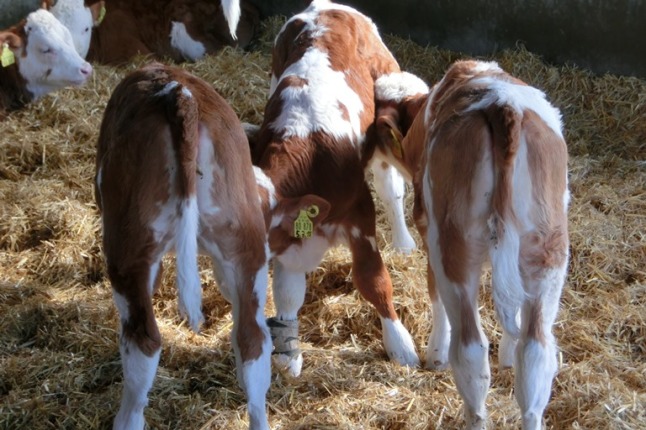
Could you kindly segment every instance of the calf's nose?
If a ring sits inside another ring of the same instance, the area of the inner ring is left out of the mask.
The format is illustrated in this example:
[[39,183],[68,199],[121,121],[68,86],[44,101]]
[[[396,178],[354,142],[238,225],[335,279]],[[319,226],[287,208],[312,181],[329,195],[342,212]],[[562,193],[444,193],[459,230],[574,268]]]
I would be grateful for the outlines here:
[[92,74],[93,69],[90,63],[86,62],[81,66],[81,67],[80,71],[83,76],[87,78],[88,77]]

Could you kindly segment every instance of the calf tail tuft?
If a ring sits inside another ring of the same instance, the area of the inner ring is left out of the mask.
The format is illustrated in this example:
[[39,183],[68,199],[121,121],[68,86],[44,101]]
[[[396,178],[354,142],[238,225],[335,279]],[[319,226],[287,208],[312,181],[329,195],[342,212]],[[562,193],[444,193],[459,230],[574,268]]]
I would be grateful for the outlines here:
[[226,20],[229,26],[230,33],[233,39],[237,40],[236,30],[240,19],[241,13],[240,0],[221,0],[222,9]]
[[493,213],[488,221],[492,239],[490,253],[492,265],[492,282],[494,303],[498,317],[505,330],[515,338],[520,334],[519,317],[520,308],[525,298],[525,292],[519,266],[520,240],[516,226],[516,218],[513,208],[513,180],[515,159],[520,146],[522,115],[511,106],[493,104],[485,111],[491,127],[495,170],[496,175],[492,201]]
[[199,120],[197,103],[190,91],[178,83],[169,93],[169,97],[174,97],[174,103],[168,103],[167,119],[170,125],[178,170],[176,178],[177,183],[178,205],[178,219],[175,244],[176,252],[177,280],[180,314],[187,319],[192,330],[197,332],[203,320],[201,309],[201,298],[202,293],[197,261],[198,251],[197,237],[199,224],[199,211],[196,193],[197,155],[199,140]]

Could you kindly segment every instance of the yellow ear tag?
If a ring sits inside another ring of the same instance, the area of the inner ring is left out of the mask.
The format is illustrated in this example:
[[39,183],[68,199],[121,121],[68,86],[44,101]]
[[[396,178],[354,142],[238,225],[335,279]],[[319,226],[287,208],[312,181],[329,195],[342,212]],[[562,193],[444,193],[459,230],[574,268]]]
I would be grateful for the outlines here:
[[294,237],[299,238],[308,238],[312,236],[313,232],[313,222],[308,218],[315,218],[319,213],[319,209],[317,205],[312,205],[306,210],[300,210],[299,214],[294,223]]
[[401,142],[397,137],[394,129],[391,128],[390,131],[393,141],[392,151],[395,156],[400,159],[403,159],[403,149],[401,143]]
[[102,22],[104,18],[106,13],[106,9],[105,6],[102,6],[100,10],[99,15],[96,21],[95,26],[97,26]]
[[7,43],[4,43],[3,46],[2,52],[0,56],[0,60],[2,67],[7,67],[15,63],[15,56],[13,52],[9,48]]

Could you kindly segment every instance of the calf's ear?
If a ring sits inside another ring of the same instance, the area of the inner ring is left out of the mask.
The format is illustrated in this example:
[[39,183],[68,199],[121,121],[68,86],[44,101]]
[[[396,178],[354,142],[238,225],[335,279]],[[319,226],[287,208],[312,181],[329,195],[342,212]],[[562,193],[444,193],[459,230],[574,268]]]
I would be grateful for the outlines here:
[[21,38],[13,32],[9,31],[0,31],[0,50],[4,48],[5,43],[9,49],[16,50],[21,48],[23,44]]
[[8,67],[16,63],[16,55],[13,51],[19,50],[22,45],[22,40],[15,34],[9,31],[0,32],[0,68]]
[[102,22],[104,18],[106,13],[105,2],[102,0],[89,6],[90,11],[93,19],[94,27],[96,27]]
[[399,160],[403,160],[404,156],[402,144],[403,136],[399,123],[399,114],[396,109],[389,107],[378,109],[377,113],[376,128],[380,143],[380,148],[387,153],[390,152],[393,156]]

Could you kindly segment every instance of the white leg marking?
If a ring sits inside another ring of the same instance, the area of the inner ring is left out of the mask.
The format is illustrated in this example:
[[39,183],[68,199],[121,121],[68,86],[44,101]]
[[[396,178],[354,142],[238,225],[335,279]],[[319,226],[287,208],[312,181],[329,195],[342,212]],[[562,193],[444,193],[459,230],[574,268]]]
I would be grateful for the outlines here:
[[[266,291],[268,287],[268,267],[266,263],[256,275],[254,286],[254,292],[258,300],[258,308],[256,316],[256,321],[262,330],[263,335],[261,355],[257,359],[237,364],[242,368],[238,375],[241,375],[243,387],[247,396],[249,419],[250,417],[250,429],[257,430],[270,430],[266,413],[265,403],[266,395],[270,385],[271,373],[271,351],[272,347],[270,333],[265,321],[264,311],[266,299]],[[269,249],[266,251],[269,256]]]
[[305,273],[288,270],[281,262],[276,259],[274,262],[273,296],[276,308],[276,317],[282,320],[293,320],[297,319],[297,314],[303,304],[306,290],[306,280]]
[[160,356],[160,350],[156,351],[152,357],[147,356],[139,349],[135,343],[122,339],[120,346],[124,380],[123,385],[123,392],[120,409],[114,421],[113,429],[118,430],[139,430],[144,428],[145,422],[143,412],[148,402],[147,395],[152,386]]
[[400,320],[392,320],[388,318],[380,317],[383,335],[384,346],[388,355],[391,360],[396,362],[401,365],[415,367],[419,366],[420,362],[412,337],[403,325]]
[[[298,316],[298,312],[303,304],[306,290],[306,280],[304,272],[297,272],[288,270],[277,258],[274,262],[273,297],[276,310],[276,320],[291,321],[297,320]],[[303,358],[300,352],[294,355],[280,354],[273,354],[273,360],[275,365],[295,378],[301,374]]]
[[372,163],[372,167],[375,191],[384,204],[385,213],[392,230],[392,237],[393,247],[400,252],[404,254],[408,254],[416,248],[416,244],[408,229],[405,221],[404,206],[403,202],[405,195],[405,182],[403,177],[397,172],[395,168],[389,165],[384,168],[382,161],[376,158]]
[[503,328],[503,331],[499,346],[498,361],[499,359],[499,369],[509,368],[513,367],[516,347],[518,339],[513,336]]
[[433,370],[443,370],[447,368],[449,364],[449,352],[451,329],[443,303],[439,299],[432,303],[432,307],[433,327],[428,339],[428,343],[426,355],[426,361],[425,368]]
[[149,295],[152,297],[154,291],[155,283],[159,270],[161,259],[161,258],[152,263],[149,271],[148,290]]
[[490,374],[488,356],[488,344],[486,340],[466,345],[462,344],[458,334],[454,333],[452,337],[452,342],[458,345],[451,345],[451,365],[458,390],[465,403],[464,410],[467,429],[476,430],[484,430],[486,426],[486,413],[485,399],[488,391],[490,380]]
[[129,312],[129,307],[127,299],[122,295],[113,289],[113,299],[118,312],[120,317],[120,321],[123,322],[128,321],[130,317]]
[[[521,313],[523,335],[516,348],[515,375],[515,390],[517,399],[523,418],[523,429],[540,429],[543,414],[549,400],[553,378],[557,371],[556,344],[551,330],[557,314],[562,287],[565,281],[567,264],[565,260],[561,266],[546,271],[542,279],[536,284],[528,286],[529,291],[542,291],[539,297],[524,304]],[[527,336],[530,324],[539,324],[544,343],[539,340]],[[540,322],[529,320],[537,313],[531,311],[531,306],[540,306],[539,313],[542,317]]]
[[556,349],[552,335],[548,335],[547,344],[543,345],[535,339],[521,340],[517,346],[515,386],[516,397],[522,413],[524,430],[540,430],[543,413],[549,399],[553,379],[557,370]]

